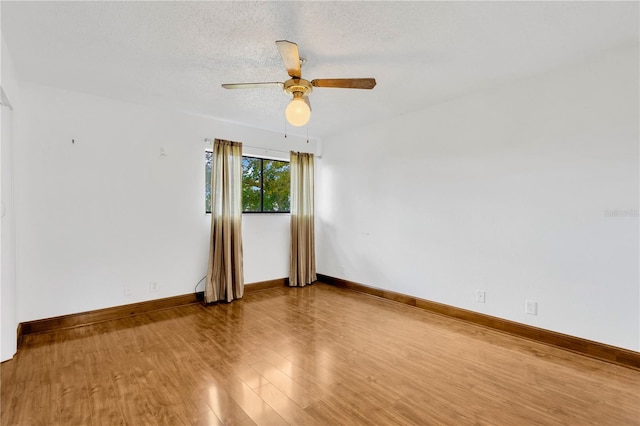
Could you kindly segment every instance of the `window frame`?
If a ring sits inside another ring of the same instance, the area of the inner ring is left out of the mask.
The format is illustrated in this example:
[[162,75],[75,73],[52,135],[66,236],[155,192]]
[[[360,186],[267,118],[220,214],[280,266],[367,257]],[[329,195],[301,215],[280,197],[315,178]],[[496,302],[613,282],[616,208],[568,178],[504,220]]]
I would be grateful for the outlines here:
[[[260,157],[255,155],[247,155],[243,154],[241,159],[247,158],[252,159],[256,159],[260,160],[260,204],[264,209],[264,161],[276,161],[284,163],[290,164],[290,161],[288,160],[276,158]],[[291,214],[290,203],[289,205],[289,210],[285,211],[263,211],[265,210],[257,211],[242,211],[242,214]],[[206,148],[205,153],[205,168],[206,166],[206,157],[207,153],[212,153],[212,150]],[[206,214],[211,214],[211,210],[207,211],[205,207],[205,215]],[[206,183],[205,181],[205,196],[206,194]],[[289,201],[291,196],[289,192]],[[207,203],[205,198],[205,206]],[[205,178],[206,176],[206,169],[205,171]]]

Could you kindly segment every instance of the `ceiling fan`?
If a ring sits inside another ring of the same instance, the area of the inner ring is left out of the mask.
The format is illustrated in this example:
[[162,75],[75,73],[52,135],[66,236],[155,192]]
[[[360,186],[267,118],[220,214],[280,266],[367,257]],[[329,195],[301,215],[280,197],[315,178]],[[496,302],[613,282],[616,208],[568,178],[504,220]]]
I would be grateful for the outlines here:
[[286,40],[278,40],[275,44],[281,56],[290,79],[284,82],[270,82],[221,84],[224,89],[245,89],[278,86],[282,88],[286,94],[291,95],[292,99],[285,110],[287,121],[294,126],[303,126],[309,121],[311,113],[310,103],[308,97],[314,87],[325,87],[359,89],[373,89],[377,81],[373,78],[322,79],[306,80],[301,77],[301,67],[306,59],[300,57],[297,44]]

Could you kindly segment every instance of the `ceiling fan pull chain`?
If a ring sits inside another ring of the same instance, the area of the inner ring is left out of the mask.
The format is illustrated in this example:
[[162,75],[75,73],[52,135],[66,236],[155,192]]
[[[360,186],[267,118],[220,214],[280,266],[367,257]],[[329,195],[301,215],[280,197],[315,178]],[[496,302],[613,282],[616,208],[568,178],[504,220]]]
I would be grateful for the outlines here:
[[307,132],[307,145],[309,142],[309,125],[307,125],[307,130],[306,128]]
[[287,121],[285,116],[284,121],[284,137],[286,140],[287,136]]

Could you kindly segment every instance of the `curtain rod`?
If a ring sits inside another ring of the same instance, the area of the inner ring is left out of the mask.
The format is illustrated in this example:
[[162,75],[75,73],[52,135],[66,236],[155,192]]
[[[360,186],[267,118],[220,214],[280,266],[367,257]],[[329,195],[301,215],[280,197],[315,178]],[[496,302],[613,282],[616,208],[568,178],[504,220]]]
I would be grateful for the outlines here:
[[[275,152],[288,154],[291,152],[289,151],[285,151],[268,148],[252,146],[243,144],[243,147],[264,150],[268,152]],[[215,139],[205,138],[204,141],[213,143]]]

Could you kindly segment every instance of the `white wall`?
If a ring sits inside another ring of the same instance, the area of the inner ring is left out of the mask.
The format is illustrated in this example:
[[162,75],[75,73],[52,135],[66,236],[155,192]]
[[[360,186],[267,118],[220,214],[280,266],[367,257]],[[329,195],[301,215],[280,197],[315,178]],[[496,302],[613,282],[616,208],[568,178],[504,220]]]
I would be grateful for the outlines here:
[[18,93],[18,85],[15,79],[13,64],[10,54],[3,40],[1,40],[0,69],[0,82],[2,101],[0,123],[0,214],[1,218],[0,235],[0,316],[0,361],[4,361],[13,357],[16,351],[16,335],[17,327],[16,302],[15,260],[15,232],[13,208],[13,171],[12,148],[12,112],[9,105],[17,105]]
[[[319,162],[318,193],[318,272],[483,313],[629,349],[640,351],[640,314],[638,222],[639,166],[638,45],[604,54],[592,60],[454,100],[429,109],[377,123],[323,141],[323,157]],[[538,301],[538,316],[524,314],[526,299]],[[475,302],[475,290],[486,290],[486,304]],[[612,210],[625,211],[626,216],[608,217]]]
[[[290,149],[313,152],[317,144],[290,135],[286,140],[282,135],[210,119],[121,102],[109,99],[29,84],[21,82],[21,109],[15,113],[16,133],[15,166],[19,196],[16,202],[18,241],[17,261],[18,317],[20,322],[170,296],[189,293],[206,273],[210,217],[204,213],[204,164],[205,138],[223,138],[286,152]],[[288,277],[288,254],[289,215],[245,215],[243,223],[245,283]],[[150,282],[158,282],[158,292],[149,293]],[[130,289],[130,295],[125,295],[125,285]]]

